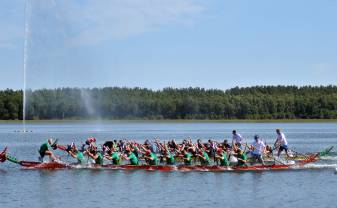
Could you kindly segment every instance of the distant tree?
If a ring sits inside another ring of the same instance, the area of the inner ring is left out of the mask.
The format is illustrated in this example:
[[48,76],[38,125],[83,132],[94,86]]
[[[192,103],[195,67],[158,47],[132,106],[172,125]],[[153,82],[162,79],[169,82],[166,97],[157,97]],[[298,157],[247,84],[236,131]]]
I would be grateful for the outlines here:
[[[258,86],[241,88],[237,87],[224,91],[215,89],[193,88],[166,88],[162,90],[152,90],[144,88],[126,88],[112,87],[87,89],[71,88],[43,89],[33,91],[28,90],[26,115],[27,119],[86,119],[92,116],[100,116],[107,119],[125,119],[129,118],[150,119],[283,119],[306,118],[337,118],[337,86],[320,86],[316,87],[310,86],[299,87],[295,86]],[[11,119],[22,119],[22,90],[16,91],[7,89],[0,91],[0,119],[6,120]],[[83,91],[90,99],[90,106],[95,109],[92,113],[88,111],[88,103],[84,102],[83,97]]]

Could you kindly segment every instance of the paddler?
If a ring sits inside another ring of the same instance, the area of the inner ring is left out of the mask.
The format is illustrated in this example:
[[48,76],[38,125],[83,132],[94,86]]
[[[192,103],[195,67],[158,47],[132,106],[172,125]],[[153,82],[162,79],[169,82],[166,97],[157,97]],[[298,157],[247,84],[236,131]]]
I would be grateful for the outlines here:
[[78,160],[78,164],[85,165],[86,161],[85,163],[85,159],[83,153],[79,151],[75,144],[76,143],[71,143],[73,144],[69,145],[66,151],[74,158],[76,158]]
[[204,149],[200,149],[198,154],[197,155],[200,161],[201,165],[209,165],[211,161],[210,160],[209,156],[205,150]]
[[85,143],[85,144],[89,146],[92,145],[96,146],[95,142],[96,144],[96,139],[97,138],[91,137],[87,139]]
[[166,164],[169,165],[173,165],[175,164],[175,160],[174,155],[170,152],[171,151],[166,148],[168,147],[164,148],[163,155],[166,161]]
[[278,154],[278,158],[283,150],[285,151],[287,156],[290,157],[288,153],[288,143],[286,138],[284,134],[280,129],[276,129],[276,132],[277,136],[276,140],[274,144],[275,147],[279,145]]
[[57,149],[57,140],[53,141],[53,139],[49,138],[46,142],[41,145],[39,151],[40,156],[39,159],[42,163],[43,162],[44,156],[47,155],[49,156],[52,161],[57,161],[57,159],[55,155],[53,153],[51,149]]
[[111,150],[107,152],[111,154],[107,155],[105,155],[105,158],[109,160],[111,160],[113,165],[120,165],[121,161],[121,159],[120,155],[117,151],[117,149],[113,149],[115,148],[111,149]]
[[96,144],[96,138],[92,137],[89,137],[82,146],[81,152],[82,151],[83,153],[86,149],[86,145],[88,146],[87,149],[93,147],[91,146],[97,147]]
[[271,156],[273,156],[273,150],[272,146],[268,145],[266,145],[266,149],[265,147],[266,153],[265,154],[270,157]]
[[237,166],[247,166],[247,156],[246,154],[242,149],[238,148],[237,151],[237,153],[235,154],[237,158],[238,162],[237,161]]
[[204,144],[203,144],[201,139],[199,139],[198,138],[196,147],[200,149],[203,148],[204,148]]
[[91,148],[90,150],[86,150],[86,154],[94,160],[96,165],[103,165],[103,155],[101,153],[97,151],[97,148]]
[[228,150],[230,150],[232,148],[230,144],[229,144],[227,139],[225,139],[222,144],[223,149]]
[[220,162],[220,166],[229,166],[229,164],[230,164],[228,159],[227,154],[222,148],[218,148],[217,151],[215,158],[216,156],[216,160],[217,158]]
[[210,157],[214,158],[216,153],[217,145],[218,144],[214,141],[210,139],[208,141],[209,146],[208,144],[209,148],[208,151],[206,152],[208,152]]
[[139,161],[135,154],[132,152],[129,146],[126,146],[125,150],[126,152],[126,156],[125,154],[124,159],[129,160],[130,160],[130,164],[133,165],[138,165],[139,163]]
[[137,143],[134,141],[135,142],[131,143],[130,148],[130,150],[134,153],[137,158],[139,157],[139,154],[140,150]]
[[254,141],[251,146],[252,150],[251,155],[252,153],[252,159],[255,163],[256,159],[258,161],[264,165],[263,154],[264,154],[266,145],[265,145],[263,141],[262,142],[258,135],[255,135],[254,137]]
[[148,164],[151,165],[158,165],[159,162],[157,157],[155,153],[153,153],[149,148],[147,151],[146,149],[145,155],[144,157]]
[[187,165],[192,165],[192,154],[187,151],[186,151],[184,148],[182,152],[183,156],[184,164]]

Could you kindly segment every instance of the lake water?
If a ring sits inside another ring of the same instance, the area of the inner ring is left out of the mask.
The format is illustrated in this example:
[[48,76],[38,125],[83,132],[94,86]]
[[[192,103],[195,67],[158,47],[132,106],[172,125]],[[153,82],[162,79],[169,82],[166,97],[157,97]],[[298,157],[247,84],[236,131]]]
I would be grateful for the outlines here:
[[[246,172],[174,172],[115,170],[89,170],[85,169],[63,170],[26,170],[8,162],[0,164],[0,207],[92,207],[209,207],[337,207],[337,174],[333,173],[337,163],[336,149],[331,155],[324,160],[312,165],[315,169],[284,171]],[[258,133],[269,145],[275,141],[275,128],[281,128],[285,132],[290,147],[299,152],[315,152],[332,145],[337,146],[337,123],[184,123],[162,122],[104,122],[100,124],[87,122],[83,123],[69,122],[55,123],[30,123],[26,128],[31,132],[24,134],[15,131],[23,129],[20,124],[0,124],[0,149],[8,146],[10,153],[22,160],[37,160],[38,156],[37,149],[48,137],[58,138],[60,143],[80,142],[91,136],[97,137],[99,144],[107,140],[125,138],[143,141],[147,138],[151,139],[156,138],[181,140],[187,137],[220,140],[231,138],[231,130],[236,129],[244,136],[249,143],[253,141],[253,136]],[[64,153],[56,151],[57,154],[66,157]]]

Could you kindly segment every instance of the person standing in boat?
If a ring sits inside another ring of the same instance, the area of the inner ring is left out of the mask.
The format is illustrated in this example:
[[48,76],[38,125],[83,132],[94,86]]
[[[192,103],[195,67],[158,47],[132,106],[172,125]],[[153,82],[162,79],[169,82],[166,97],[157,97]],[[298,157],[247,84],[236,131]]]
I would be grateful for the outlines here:
[[256,160],[263,164],[264,166],[263,153],[264,155],[266,145],[264,143],[259,137],[260,136],[256,135],[254,137],[254,141],[251,146],[252,151],[251,152],[253,161],[255,162]]
[[287,156],[290,157],[288,153],[288,143],[284,133],[283,132],[282,133],[280,129],[276,129],[276,132],[277,136],[276,140],[274,144],[275,147],[279,146],[278,153],[278,158],[283,150],[285,151]]
[[234,129],[232,132],[233,137],[232,140],[232,145],[234,149],[239,148],[243,147],[242,146],[243,138],[241,134],[237,133],[236,129],[235,131]]
[[56,161],[57,159],[55,155],[53,153],[51,149],[57,149],[57,140],[53,141],[53,139],[49,138],[46,142],[41,145],[39,151],[40,156],[39,159],[42,163],[45,155],[46,155],[50,156],[49,157],[52,161]]

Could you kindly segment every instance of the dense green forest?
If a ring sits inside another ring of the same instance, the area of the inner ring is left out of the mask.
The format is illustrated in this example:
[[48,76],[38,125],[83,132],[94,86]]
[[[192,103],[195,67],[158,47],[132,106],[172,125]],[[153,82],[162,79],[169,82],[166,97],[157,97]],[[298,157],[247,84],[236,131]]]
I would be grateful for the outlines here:
[[[113,87],[85,89],[75,88],[44,89],[32,91],[28,91],[27,114],[27,119],[86,119],[99,117],[103,119],[299,119],[326,119],[337,118],[337,86],[323,86],[317,87],[307,86],[303,87],[291,86],[257,86],[244,88],[237,87],[225,91],[213,89],[193,88],[185,88],[181,89],[167,88],[158,91],[141,88],[125,88]],[[22,119],[22,91],[7,90],[0,91],[0,119],[7,120]]]

